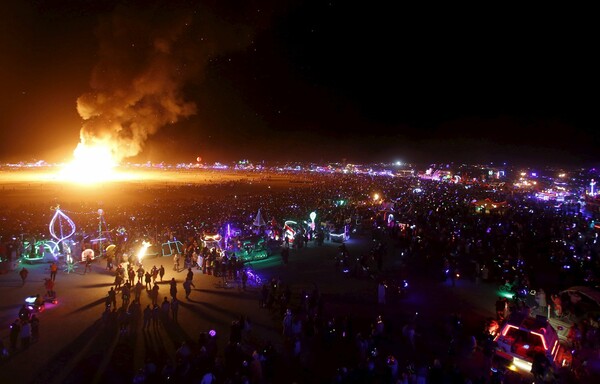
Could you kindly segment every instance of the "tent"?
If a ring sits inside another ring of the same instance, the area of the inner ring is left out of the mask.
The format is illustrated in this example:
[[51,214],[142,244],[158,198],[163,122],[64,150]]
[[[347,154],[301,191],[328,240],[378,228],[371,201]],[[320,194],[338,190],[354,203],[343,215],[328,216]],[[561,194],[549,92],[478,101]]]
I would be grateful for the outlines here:
[[260,227],[264,226],[267,224],[262,216],[261,209],[259,208],[257,213],[255,217],[253,222],[253,226]]

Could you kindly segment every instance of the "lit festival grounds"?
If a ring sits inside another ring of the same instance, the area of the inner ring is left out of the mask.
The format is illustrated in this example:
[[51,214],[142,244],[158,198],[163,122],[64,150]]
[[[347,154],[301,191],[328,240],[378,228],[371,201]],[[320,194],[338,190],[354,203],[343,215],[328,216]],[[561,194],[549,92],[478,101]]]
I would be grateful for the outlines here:
[[[56,180],[56,168],[49,168],[39,169],[0,169],[1,206],[16,206],[24,204],[50,203],[59,202],[63,204],[74,202],[84,202],[92,204],[126,204],[132,202],[151,201],[161,196],[156,193],[169,192],[165,196],[173,199],[182,198],[188,199],[215,193],[213,189],[201,188],[229,182],[244,181],[243,185],[249,190],[254,191],[258,189],[302,187],[305,177],[283,173],[271,174],[261,172],[193,169],[195,170],[146,169],[140,170],[128,170],[123,173],[123,180],[96,182],[76,182]],[[180,187],[192,187],[184,190]]]
[[[227,342],[230,324],[242,314],[247,315],[253,325],[248,342],[258,348],[268,340],[281,349],[281,322],[278,316],[258,306],[258,287],[251,287],[244,293],[233,287],[223,288],[219,278],[202,274],[195,270],[194,285],[191,301],[182,301],[178,324],[151,332],[142,332],[140,327],[126,341],[100,321],[107,291],[114,283],[114,274],[106,270],[104,259],[93,264],[91,273],[83,274],[83,263],[71,274],[59,269],[56,285],[59,301],[58,305],[48,304],[46,310],[40,314],[40,340],[1,363],[3,382],[30,383],[128,382],[114,373],[125,368],[132,372],[143,366],[147,353],[164,354],[172,357],[183,341],[195,342],[201,332],[215,329],[221,354]],[[127,207],[129,203],[145,201],[176,201],[180,199],[200,199],[208,195],[256,193],[266,194],[277,188],[303,188],[310,185],[302,176],[228,171],[160,171],[144,172],[144,177],[133,180],[83,185],[49,180],[46,173],[34,170],[22,172],[9,171],[1,173],[0,194],[3,208],[17,207],[26,211],[27,207],[52,206],[59,204],[65,209],[82,205],[103,207],[109,217],[113,206]],[[254,263],[254,267],[263,278],[278,276],[296,291],[304,288],[310,291],[317,284],[325,294],[343,297],[345,302],[372,302],[373,281],[352,281],[340,275],[332,276],[333,260],[338,244],[326,243],[323,247],[302,249],[292,253],[289,266],[283,267],[278,253],[266,260]],[[26,296],[44,292],[43,280],[49,275],[49,263],[24,264],[30,273],[23,287],[18,274],[19,267],[0,275],[0,320],[2,341],[8,346],[9,325],[15,318]],[[167,281],[174,277],[179,284],[179,291],[186,271],[174,272],[171,257],[154,257],[144,263],[148,268],[155,264],[166,266],[165,282],[160,284],[160,300],[169,293]],[[349,248],[358,250],[361,245],[358,240],[349,241]],[[151,301],[144,291],[141,302],[142,308]],[[232,192],[227,182],[241,181]]]
[[[60,269],[56,281],[58,304],[48,304],[46,310],[40,314],[40,340],[0,362],[1,383],[132,383],[132,374],[142,367],[148,357],[162,356],[174,360],[175,352],[182,342],[195,343],[201,333],[216,330],[219,357],[223,356],[232,322],[242,315],[249,317],[251,328],[242,345],[248,353],[271,342],[281,356],[285,355],[281,314],[259,307],[259,286],[251,286],[245,292],[232,285],[224,287],[220,278],[194,270],[194,286],[189,301],[185,300],[181,286],[187,271],[174,271],[172,258],[157,256],[143,260],[145,267],[165,265],[166,273],[159,289],[159,304],[169,293],[169,279],[176,278],[181,303],[178,322],[143,331],[140,324],[124,336],[113,325],[101,321],[107,292],[114,283],[114,273],[107,270],[103,258],[92,263],[92,271],[84,274],[82,263],[71,273]],[[265,281],[277,276],[284,285],[289,285],[294,295],[318,287],[323,297],[325,318],[351,318],[354,332],[368,333],[378,314],[385,318],[387,329],[380,353],[393,353],[399,361],[429,366],[435,357],[447,358],[447,341],[442,337],[445,319],[459,304],[466,328],[476,332],[484,319],[494,315],[495,286],[483,284],[476,287],[472,281],[458,280],[456,287],[419,275],[418,271],[408,271],[411,286],[407,297],[399,298],[389,294],[385,304],[377,304],[377,281],[367,278],[353,278],[335,269],[335,260],[339,244],[326,241],[322,247],[309,242],[308,247],[292,250],[288,266],[283,264],[277,252],[265,260],[253,262],[253,268]],[[80,206],[104,208],[109,226],[111,209],[126,209],[130,205],[144,201],[172,203],[180,200],[199,199],[209,196],[223,198],[233,194],[239,196],[241,205],[245,196],[256,194],[267,197],[277,189],[294,190],[311,187],[310,179],[299,174],[270,174],[265,172],[203,171],[160,171],[147,172],[136,180],[79,185],[49,180],[36,171],[2,173],[0,187],[1,206],[3,211],[16,206],[21,213],[32,207],[60,205],[64,210]],[[5,346],[9,345],[9,326],[16,318],[26,296],[44,292],[43,279],[49,276],[49,263],[26,264],[31,273],[23,286],[16,268],[0,275],[0,334]],[[303,361],[310,369],[294,370],[283,357],[273,383],[329,383],[352,348],[342,345],[341,349],[318,349]],[[453,361],[472,377],[486,376],[486,367],[478,354],[460,355]],[[366,230],[352,235],[347,244],[350,253],[357,256],[371,247],[372,234]],[[382,273],[392,276],[404,267],[401,257],[389,243]],[[417,343],[413,346],[403,337],[402,327],[414,319],[417,312]],[[151,302],[148,294],[142,291],[141,309]]]

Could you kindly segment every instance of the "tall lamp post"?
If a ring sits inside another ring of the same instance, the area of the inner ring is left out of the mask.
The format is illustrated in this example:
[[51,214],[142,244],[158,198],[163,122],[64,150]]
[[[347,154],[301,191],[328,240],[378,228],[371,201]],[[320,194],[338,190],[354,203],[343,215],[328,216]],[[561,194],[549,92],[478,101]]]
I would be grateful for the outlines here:
[[99,216],[98,235],[98,237],[99,257],[102,257],[103,251],[103,232],[104,213],[103,209],[99,208],[97,212]]

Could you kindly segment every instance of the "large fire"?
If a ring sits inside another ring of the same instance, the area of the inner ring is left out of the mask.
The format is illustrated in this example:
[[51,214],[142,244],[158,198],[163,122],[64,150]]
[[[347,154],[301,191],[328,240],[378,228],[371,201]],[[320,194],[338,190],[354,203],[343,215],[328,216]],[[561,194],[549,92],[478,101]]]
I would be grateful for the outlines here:
[[90,145],[83,143],[79,143],[74,152],[73,160],[65,165],[58,173],[57,179],[64,181],[76,182],[83,184],[90,184],[100,182],[128,179],[128,175],[120,173],[116,169],[118,165],[110,146],[105,144],[96,144]]

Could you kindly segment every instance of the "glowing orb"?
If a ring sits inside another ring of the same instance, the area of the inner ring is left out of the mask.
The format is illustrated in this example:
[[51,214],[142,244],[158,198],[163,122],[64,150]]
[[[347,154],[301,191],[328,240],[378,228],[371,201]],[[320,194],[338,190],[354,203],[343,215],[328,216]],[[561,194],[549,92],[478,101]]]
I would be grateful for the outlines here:
[[196,162],[201,162],[202,160],[202,159],[199,155],[196,160],[198,161]]
[[94,251],[91,249],[86,249],[82,252],[81,256],[81,260],[83,261],[87,261],[89,257],[89,260],[93,260],[94,258]]

